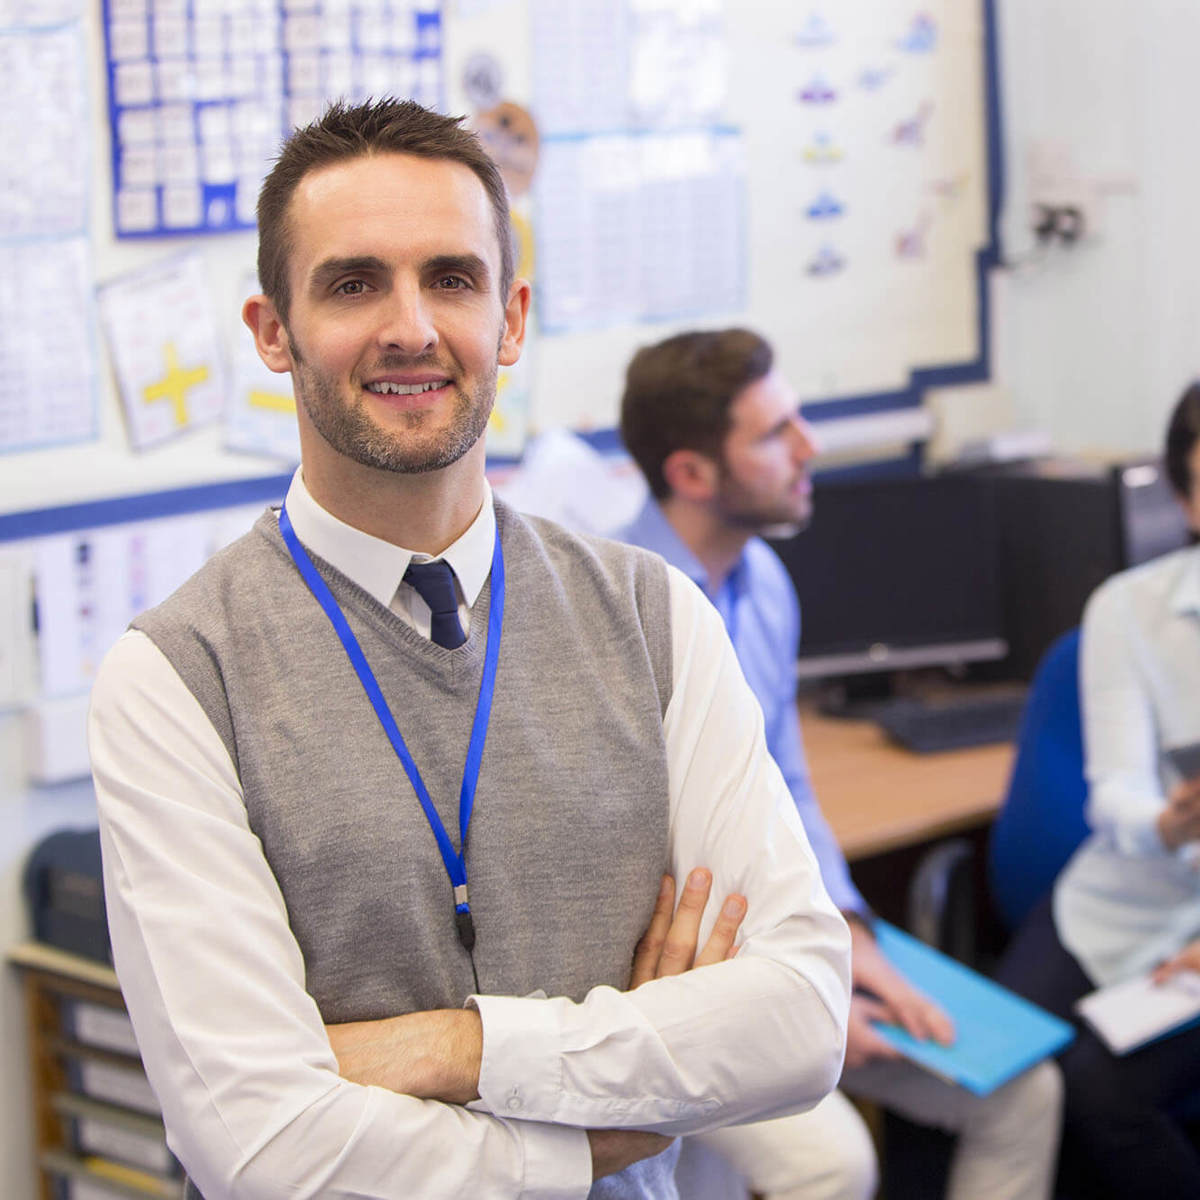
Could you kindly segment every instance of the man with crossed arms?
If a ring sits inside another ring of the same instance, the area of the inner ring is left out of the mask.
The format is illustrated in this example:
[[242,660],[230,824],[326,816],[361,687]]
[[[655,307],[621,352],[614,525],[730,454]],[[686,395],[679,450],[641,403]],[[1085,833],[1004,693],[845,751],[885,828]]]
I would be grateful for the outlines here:
[[[495,398],[497,369],[519,358],[531,288],[514,276],[507,198],[496,168],[459,123],[404,101],[335,107],[287,142],[259,197],[259,294],[243,310],[265,364],[293,376],[303,460],[284,502],[118,641],[95,682],[90,728],[115,962],[145,1063],[192,1197],[674,1198],[675,1135],[811,1106],[831,1089],[840,1070],[848,999],[848,931],[827,895],[719,619],[694,585],[654,556],[521,517],[490,494],[482,433]],[[686,883],[678,919],[666,874]]]

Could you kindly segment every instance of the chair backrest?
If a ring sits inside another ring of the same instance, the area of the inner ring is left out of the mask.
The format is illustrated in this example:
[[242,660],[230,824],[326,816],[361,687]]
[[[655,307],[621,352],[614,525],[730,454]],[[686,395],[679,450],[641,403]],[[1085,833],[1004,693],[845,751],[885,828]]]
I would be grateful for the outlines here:
[[1083,750],[1078,678],[1079,629],[1073,629],[1056,640],[1043,656],[1032,682],[1018,742],[1018,749],[1006,798],[993,827],[989,844],[989,885],[997,911],[1012,930],[1051,887],[1059,871],[1088,832],[1084,811],[1087,789],[1083,771]]

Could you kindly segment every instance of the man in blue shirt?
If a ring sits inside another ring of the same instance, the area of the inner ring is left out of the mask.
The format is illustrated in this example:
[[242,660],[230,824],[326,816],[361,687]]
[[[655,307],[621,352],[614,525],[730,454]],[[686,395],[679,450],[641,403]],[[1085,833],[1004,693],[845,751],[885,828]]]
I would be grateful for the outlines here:
[[[749,330],[687,332],[638,351],[628,368],[620,431],[652,492],[640,514],[619,536],[658,552],[702,587],[722,616],[747,680],[763,708],[767,744],[785,777],[832,897],[851,925],[853,1000],[841,1090],[882,1103],[919,1123],[937,1126],[958,1135],[947,1191],[951,1200],[1034,1200],[1051,1195],[1058,1139],[1061,1085],[1055,1064],[1046,1061],[984,1098],[944,1082],[903,1059],[871,1027],[875,1020],[898,1022],[916,1037],[951,1042],[955,1033],[944,1011],[912,987],[882,956],[871,932],[871,915],[813,793],[801,739],[793,670],[800,632],[800,608],[785,567],[758,535],[768,530],[801,530],[811,517],[812,495],[808,466],[816,451],[814,434],[801,415],[795,393],[775,366],[771,346]],[[870,1198],[878,1185],[873,1146],[857,1110],[838,1091],[807,1114],[717,1131],[698,1140],[731,1161],[753,1190],[775,1200]]]

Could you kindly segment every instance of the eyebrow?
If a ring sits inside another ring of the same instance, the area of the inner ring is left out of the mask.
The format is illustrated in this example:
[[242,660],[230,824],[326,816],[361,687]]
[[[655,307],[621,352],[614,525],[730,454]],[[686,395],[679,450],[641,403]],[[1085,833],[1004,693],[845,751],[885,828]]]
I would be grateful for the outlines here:
[[[317,265],[310,276],[309,289],[313,292],[320,292],[344,275],[360,274],[377,275],[389,273],[390,269],[383,259],[377,256],[364,255],[329,258]],[[423,263],[423,273],[435,275],[456,273],[466,275],[485,289],[490,280],[490,272],[486,261],[476,254],[457,254],[437,255]]]
[[797,404],[794,410],[789,414],[781,419],[769,428],[763,436],[763,439],[774,436],[783,431],[793,420],[802,419],[802,404]]
[[351,256],[326,259],[315,268],[310,276],[309,291],[316,292],[322,290],[344,274],[375,274],[386,273],[387,268],[383,260],[376,256]]
[[425,271],[432,275],[450,274],[463,274],[469,276],[478,284],[485,287],[490,280],[490,272],[486,261],[477,255],[468,253],[460,255],[439,255],[429,260],[424,266]]

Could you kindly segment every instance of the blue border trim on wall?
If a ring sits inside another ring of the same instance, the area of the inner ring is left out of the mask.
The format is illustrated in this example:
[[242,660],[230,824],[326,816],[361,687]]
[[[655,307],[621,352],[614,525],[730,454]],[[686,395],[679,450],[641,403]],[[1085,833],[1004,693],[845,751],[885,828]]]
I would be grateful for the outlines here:
[[0,515],[0,543],[136,521],[144,521],[257,503],[267,504],[284,498],[292,476],[290,472],[280,475],[247,479],[132,495],[56,507]]

